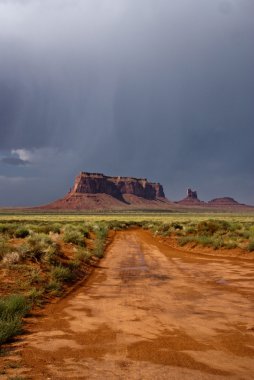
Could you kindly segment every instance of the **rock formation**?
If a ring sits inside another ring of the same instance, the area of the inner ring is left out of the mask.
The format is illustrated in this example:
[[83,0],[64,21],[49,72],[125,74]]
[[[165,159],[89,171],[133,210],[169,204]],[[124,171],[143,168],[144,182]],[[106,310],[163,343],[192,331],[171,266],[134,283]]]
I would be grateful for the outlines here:
[[122,209],[126,208],[155,209],[168,209],[172,208],[173,204],[165,198],[163,187],[158,183],[153,183],[144,178],[122,177],[116,177],[106,176],[100,173],[95,173],[81,172],[76,178],[73,186],[65,197],[50,204],[42,207],[42,208],[53,209],[86,209],[90,210],[97,209]]
[[235,199],[234,199],[230,197],[223,197],[221,198],[217,198],[213,199],[210,201],[208,201],[208,205],[214,207],[226,207],[241,206],[246,206],[243,204],[238,203]]
[[100,173],[93,173],[81,172],[76,178],[73,189],[72,188],[71,193],[84,193],[95,194],[102,193],[110,195],[122,201],[124,200],[123,197],[124,194],[131,194],[150,200],[155,200],[158,198],[165,198],[164,192],[162,186],[158,183],[152,183],[147,181],[147,179],[141,179],[129,177],[114,177],[106,176]]
[[223,211],[234,211],[249,210],[253,210],[253,207],[238,203],[237,201],[230,197],[228,197],[216,198],[210,201],[206,202],[202,201],[198,198],[197,191],[193,191],[189,188],[187,191],[187,197],[175,203],[182,206],[183,207],[188,206],[192,208],[199,208],[206,209],[208,212],[211,208]]
[[198,191],[192,191],[189,187],[187,190],[187,198],[196,199],[198,199],[197,192]]
[[81,172],[76,178],[73,186],[67,195],[60,199],[44,206],[37,207],[37,209],[70,210],[161,210],[170,211],[184,209],[202,209],[208,211],[212,209],[230,211],[253,210],[253,206],[247,206],[239,203],[232,198],[228,197],[214,199],[208,202],[201,201],[198,197],[197,191],[188,188],[186,197],[178,202],[170,202],[165,196],[162,185],[158,183],[153,183],[144,178],[122,177],[121,176],[115,177],[107,176],[100,173],[95,173]]
[[187,197],[175,203],[182,205],[190,206],[201,205],[205,204],[205,202],[199,200],[197,193],[197,191],[193,191],[192,189],[188,188],[187,191]]

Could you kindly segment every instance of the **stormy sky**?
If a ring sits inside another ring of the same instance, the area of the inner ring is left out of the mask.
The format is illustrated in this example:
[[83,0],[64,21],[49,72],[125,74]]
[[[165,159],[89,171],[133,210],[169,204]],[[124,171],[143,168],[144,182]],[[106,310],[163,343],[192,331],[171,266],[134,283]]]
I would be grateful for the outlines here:
[[161,182],[169,199],[176,200],[183,198],[187,187],[197,189],[200,199],[205,200],[220,196],[231,196],[242,202],[254,204],[254,25],[254,0],[4,0],[0,0],[0,206],[14,206],[44,204],[64,195],[72,184],[75,176],[81,171],[102,172],[109,175],[138,176]]

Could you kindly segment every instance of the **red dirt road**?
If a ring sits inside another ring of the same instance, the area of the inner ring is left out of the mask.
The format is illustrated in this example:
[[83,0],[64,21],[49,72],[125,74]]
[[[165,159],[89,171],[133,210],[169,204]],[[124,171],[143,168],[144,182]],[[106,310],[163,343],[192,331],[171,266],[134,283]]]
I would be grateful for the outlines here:
[[117,232],[105,258],[86,283],[67,297],[43,310],[43,317],[32,321],[28,324],[29,334],[25,335],[14,350],[12,360],[18,363],[17,368],[9,368],[0,379],[8,379],[8,376],[23,376],[29,379],[131,379],[161,379],[188,380],[233,379],[252,380],[254,376],[254,288],[253,261],[234,259],[227,257],[215,257],[179,252],[161,243],[147,232],[140,230]]

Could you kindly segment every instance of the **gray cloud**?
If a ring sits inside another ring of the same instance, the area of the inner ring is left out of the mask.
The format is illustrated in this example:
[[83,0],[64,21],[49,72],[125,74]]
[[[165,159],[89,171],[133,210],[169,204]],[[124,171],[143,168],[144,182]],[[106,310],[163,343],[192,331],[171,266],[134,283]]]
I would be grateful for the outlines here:
[[[254,111],[253,107],[254,89],[253,12],[253,0],[202,0],[155,1],[151,0],[75,0],[0,1],[0,148],[8,158],[12,151],[26,152],[33,165],[0,165],[1,177],[43,178],[26,182],[14,198],[7,192],[1,194],[1,203],[43,203],[62,195],[70,186],[74,176],[81,170],[102,171],[108,174],[144,176],[164,183],[169,199],[179,199],[184,195],[186,186],[195,186],[205,200],[220,195],[231,195],[242,201],[254,203],[252,178],[254,170],[252,156]],[[6,189],[13,185],[10,180]]]
[[8,165],[20,166],[21,165],[28,165],[29,163],[29,161],[23,160],[19,158],[13,157],[5,157],[1,159],[1,162]]

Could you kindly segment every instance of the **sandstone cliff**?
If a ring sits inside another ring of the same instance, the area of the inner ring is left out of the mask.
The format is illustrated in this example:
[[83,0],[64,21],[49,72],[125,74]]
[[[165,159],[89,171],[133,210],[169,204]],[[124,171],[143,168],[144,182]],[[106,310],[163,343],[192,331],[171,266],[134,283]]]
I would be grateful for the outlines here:
[[127,208],[140,209],[171,209],[173,204],[165,198],[163,187],[158,183],[153,183],[144,178],[122,177],[116,177],[106,176],[100,173],[95,173],[81,172],[76,178],[73,186],[70,191],[65,197],[43,207],[50,209],[78,209],[82,210],[109,209],[123,209]]
[[239,203],[232,198],[228,197],[214,199],[208,202],[201,201],[198,197],[197,192],[190,189],[187,190],[187,196],[183,199],[177,202],[170,202],[165,196],[162,186],[158,183],[153,183],[144,178],[122,177],[116,177],[106,176],[100,173],[93,173],[81,172],[76,178],[73,186],[67,195],[62,198],[44,206],[37,207],[37,209],[68,210],[156,210],[175,211],[184,209],[189,210],[193,209],[210,211],[208,210],[241,211],[253,211],[253,206],[247,206]]
[[76,177],[73,189],[72,188],[71,193],[78,193],[95,194],[102,193],[110,195],[120,200],[123,200],[123,194],[131,194],[150,200],[154,200],[158,198],[165,198],[164,192],[162,186],[158,183],[152,183],[147,181],[147,179],[141,179],[129,177],[114,177],[106,176],[102,174],[98,173],[92,173],[82,172]]

